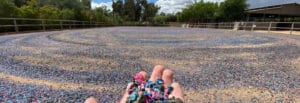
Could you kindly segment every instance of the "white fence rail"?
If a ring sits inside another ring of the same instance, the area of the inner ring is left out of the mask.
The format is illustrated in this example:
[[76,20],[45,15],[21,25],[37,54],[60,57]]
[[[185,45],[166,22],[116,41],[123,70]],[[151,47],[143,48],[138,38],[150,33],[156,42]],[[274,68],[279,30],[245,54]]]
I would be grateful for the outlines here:
[[31,30],[39,30],[58,29],[67,29],[82,28],[97,27],[108,26],[111,25],[103,22],[95,22],[85,21],[67,20],[60,20],[42,19],[36,19],[18,18],[0,18],[0,32],[15,32]]
[[242,30],[258,31],[257,30],[263,31],[267,31],[269,33],[275,31],[285,31],[290,33],[288,34],[292,34],[297,31],[300,31],[300,22],[227,22],[225,23],[195,23],[183,24],[182,27],[189,28],[207,28],[224,29]]

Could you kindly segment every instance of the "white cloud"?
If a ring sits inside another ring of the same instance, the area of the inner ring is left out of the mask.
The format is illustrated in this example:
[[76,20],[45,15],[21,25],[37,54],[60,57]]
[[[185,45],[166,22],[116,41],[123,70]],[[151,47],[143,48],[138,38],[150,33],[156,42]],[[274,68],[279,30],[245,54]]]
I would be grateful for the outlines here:
[[[155,4],[160,7],[161,7],[159,13],[163,12],[166,13],[176,13],[182,11],[182,9],[186,7],[186,6],[191,4],[195,2],[195,0],[158,0]],[[225,0],[203,0],[205,1],[216,2],[221,2]],[[196,1],[200,1],[202,0],[198,0]]]
[[160,11],[158,12],[171,13],[175,13],[179,12],[189,4],[190,4],[194,1],[190,0],[159,0],[154,4],[160,7]]
[[108,2],[102,3],[104,2],[100,3],[92,2],[91,7],[92,5],[92,9],[94,9],[98,7],[105,7],[109,10],[112,11],[113,10],[112,7],[112,2]]
[[[225,0],[205,0],[203,1],[215,2],[223,2]],[[202,0],[197,0],[200,1]]]

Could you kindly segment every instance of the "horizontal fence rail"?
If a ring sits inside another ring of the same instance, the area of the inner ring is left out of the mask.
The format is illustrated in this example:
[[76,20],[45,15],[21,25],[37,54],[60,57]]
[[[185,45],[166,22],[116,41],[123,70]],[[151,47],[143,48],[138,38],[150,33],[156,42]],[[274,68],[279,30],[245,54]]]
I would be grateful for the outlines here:
[[183,24],[182,27],[187,28],[207,28],[224,29],[242,30],[257,31],[265,31],[269,33],[272,32],[287,32],[290,34],[294,34],[292,33],[300,31],[300,22],[226,22],[224,23],[191,23]]
[[17,32],[22,31],[37,30],[41,30],[60,29],[69,29],[84,28],[99,27],[108,26],[112,26],[112,24],[110,24],[102,22],[81,21],[71,20],[61,20],[43,19],[37,19],[19,18],[0,18],[0,33],[3,32]]

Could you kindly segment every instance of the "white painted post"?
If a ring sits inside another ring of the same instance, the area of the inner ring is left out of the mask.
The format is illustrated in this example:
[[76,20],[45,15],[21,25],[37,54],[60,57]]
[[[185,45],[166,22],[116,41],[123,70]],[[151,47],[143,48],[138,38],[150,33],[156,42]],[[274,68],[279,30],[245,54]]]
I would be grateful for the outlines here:
[[233,28],[234,31],[238,31],[239,30],[239,26],[241,22],[235,22]]
[[272,22],[270,22],[269,25],[268,30],[268,32],[269,34],[272,26]]
[[252,26],[251,31],[254,31],[254,28],[257,26],[253,23],[255,22],[252,22]]
[[244,22],[243,26],[244,24],[243,28],[244,26],[244,30],[246,30],[246,27],[248,22]]
[[14,27],[16,32],[19,32],[18,23],[17,25],[17,21],[14,17],[13,22],[14,20]]
[[295,25],[294,21],[291,26],[290,33],[290,35],[292,35],[294,28],[294,23]]

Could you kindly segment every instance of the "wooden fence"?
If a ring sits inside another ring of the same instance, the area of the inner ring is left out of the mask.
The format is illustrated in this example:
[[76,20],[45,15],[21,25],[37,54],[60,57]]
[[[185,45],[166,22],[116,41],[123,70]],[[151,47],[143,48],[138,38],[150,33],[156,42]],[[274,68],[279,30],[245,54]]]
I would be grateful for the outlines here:
[[108,24],[103,22],[95,22],[85,21],[67,20],[60,20],[42,19],[36,19],[18,18],[0,18],[0,32],[16,32],[34,30],[42,30],[63,29],[69,29],[84,28],[99,27],[108,26],[112,26],[112,24]]
[[191,23],[183,24],[182,27],[187,28],[207,28],[224,29],[242,30],[257,31],[267,31],[268,33],[276,31],[280,32],[284,31],[289,33],[290,34],[294,34],[292,33],[300,31],[300,22],[226,22],[224,23]]

